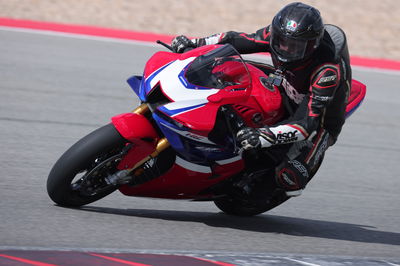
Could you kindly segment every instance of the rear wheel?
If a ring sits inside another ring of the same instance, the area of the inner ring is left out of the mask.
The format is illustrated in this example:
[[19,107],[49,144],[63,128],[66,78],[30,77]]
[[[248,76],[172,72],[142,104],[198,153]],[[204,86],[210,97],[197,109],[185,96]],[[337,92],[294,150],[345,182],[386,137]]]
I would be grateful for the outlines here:
[[47,188],[48,194],[53,201],[59,205],[70,207],[76,207],[91,203],[108,195],[118,188],[108,182],[105,178],[119,170],[116,167],[121,159],[125,155],[124,150],[127,149],[126,141],[117,131],[111,123],[94,131],[80,140],[64,153],[55,164],[50,172],[47,182]]
[[283,203],[288,199],[285,192],[277,187],[274,178],[270,177],[274,175],[274,168],[266,168],[257,171],[253,171],[249,174],[243,174],[237,177],[236,181],[231,186],[231,188],[225,197],[215,200],[214,202],[218,208],[227,214],[238,216],[252,216],[260,214],[270,210]]
[[[262,182],[257,184],[255,191],[251,192],[262,196],[255,199],[246,199],[246,196],[240,196],[236,195],[232,196],[228,196],[215,200],[214,201],[215,205],[222,211],[227,214],[231,215],[240,216],[252,216],[260,214],[270,210],[278,206],[286,201],[290,198],[286,194],[284,190],[276,189],[276,185],[272,178],[265,178]],[[308,182],[312,179],[318,170],[321,165],[323,160],[323,156],[312,171],[310,179]],[[271,195],[269,199],[263,199],[263,195]]]

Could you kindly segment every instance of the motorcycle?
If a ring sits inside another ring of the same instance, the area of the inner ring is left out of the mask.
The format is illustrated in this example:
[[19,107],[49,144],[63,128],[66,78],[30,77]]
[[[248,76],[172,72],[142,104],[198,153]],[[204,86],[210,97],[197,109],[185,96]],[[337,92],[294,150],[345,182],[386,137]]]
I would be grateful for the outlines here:
[[[266,124],[272,125],[283,119],[287,113],[285,109],[284,98],[276,84],[270,83],[266,74],[249,61],[244,60],[238,52],[230,45],[207,45],[180,54],[164,51],[157,52],[147,62],[142,76],[133,76],[127,81],[142,102],[133,112],[121,114],[111,118],[111,123],[96,130],[84,137],[70,148],[60,157],[51,170],[47,182],[47,190],[50,197],[56,204],[69,207],[77,207],[94,202],[117,190],[127,196],[173,199],[183,199],[195,201],[213,201],[219,209],[230,215],[251,216],[265,212],[279,205],[288,199],[285,192],[276,187],[273,176],[274,170],[279,161],[275,155],[267,149],[258,159],[246,159],[241,153],[236,141],[236,132],[244,126],[259,127]],[[351,92],[346,110],[348,116],[356,110],[365,96],[366,86],[353,79]],[[264,166],[251,174],[246,171],[248,165],[258,166],[261,161]]]

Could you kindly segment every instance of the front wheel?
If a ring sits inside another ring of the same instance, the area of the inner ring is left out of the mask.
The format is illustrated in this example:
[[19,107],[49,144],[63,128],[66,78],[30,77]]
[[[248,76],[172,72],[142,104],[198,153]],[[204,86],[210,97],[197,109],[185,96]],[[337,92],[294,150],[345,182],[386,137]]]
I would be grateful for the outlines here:
[[124,154],[124,150],[127,146],[126,141],[118,132],[111,123],[94,131],[80,140],[64,153],[55,164],[50,172],[47,182],[47,188],[48,194],[53,201],[59,205],[69,207],[77,207],[94,202],[108,195],[118,188],[108,182],[105,178],[119,170],[116,167]]

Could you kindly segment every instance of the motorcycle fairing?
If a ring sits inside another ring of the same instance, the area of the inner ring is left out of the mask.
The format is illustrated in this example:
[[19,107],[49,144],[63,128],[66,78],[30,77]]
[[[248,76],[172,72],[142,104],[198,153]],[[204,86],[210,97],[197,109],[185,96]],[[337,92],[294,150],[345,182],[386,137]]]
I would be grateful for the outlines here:
[[160,112],[154,112],[153,117],[163,134],[168,140],[175,151],[183,158],[194,163],[208,165],[213,161],[230,159],[230,158],[234,157],[233,150],[224,150],[224,148],[211,141],[207,136],[204,136],[203,132],[194,131],[189,128],[182,125],[178,126],[176,122],[164,116],[160,115]]
[[111,121],[117,130],[121,135],[123,137],[131,142],[137,139],[149,139],[157,141],[159,137],[156,131],[147,118],[140,114],[130,113],[125,113],[112,117]]
[[138,186],[134,186],[124,185],[119,188],[120,192],[128,196],[133,196],[152,197],[174,199],[212,199],[213,195],[212,192],[202,193],[212,186],[233,175],[234,175],[242,170],[244,166],[243,162],[239,156],[217,162],[211,166],[206,166],[195,164],[178,156],[177,155],[174,165],[163,175]]
[[[144,80],[145,84],[144,88],[145,90],[145,94],[148,95],[155,87],[159,82],[165,95],[173,102],[181,101],[198,99],[202,99],[207,103],[207,97],[218,92],[218,89],[208,88],[203,87],[194,85],[189,83],[186,79],[184,75],[186,69],[191,62],[197,58],[193,57],[190,57],[184,60],[176,60],[165,65],[152,74]],[[191,93],[191,90],[197,90],[196,93]]]
[[[176,57],[170,56],[171,61],[167,62],[162,58],[155,56],[150,60],[155,64],[147,63],[154,69],[153,73],[145,69],[145,75],[138,83],[138,78],[130,82],[141,99],[149,105],[153,117],[162,133],[168,140],[177,155],[175,162],[169,170],[158,178],[134,187],[124,186],[120,189],[123,194],[141,196],[160,196],[161,192],[165,198],[198,198],[200,192],[228,177],[239,173],[245,167],[241,157],[235,154],[233,139],[229,130],[222,130],[224,121],[223,115],[217,119],[221,106],[230,105],[245,118],[246,123],[255,126],[254,118],[260,116],[263,122],[273,123],[284,114],[278,89],[268,87],[262,81],[266,79],[266,75],[260,70],[243,62],[240,57],[221,61],[216,68],[210,69],[224,74],[223,78],[233,83],[217,89],[206,87],[207,80],[203,83],[190,83],[186,75],[195,59],[207,51],[194,49],[191,53]],[[210,61],[213,57],[208,54],[203,58]],[[194,79],[197,72],[193,69]],[[212,131],[214,137],[209,139]],[[217,123],[222,128],[216,127]],[[203,66],[198,64],[199,69]]]
[[156,131],[147,118],[140,114],[130,113],[127,113],[115,116],[111,119],[114,126],[121,135],[123,137],[131,142],[136,148],[130,150],[128,153],[118,165],[117,168],[121,170],[133,167],[137,162],[149,155],[153,152],[156,146],[156,143],[159,137]]
[[206,103],[200,100],[189,100],[185,101],[175,102],[169,103],[159,107],[158,109],[165,114],[173,118],[186,112],[192,111],[195,109],[199,108],[204,107]]
[[346,107],[346,119],[351,116],[356,109],[360,106],[364,99],[366,94],[366,86],[362,83],[358,81],[353,79],[352,82],[350,94],[348,99],[348,103]]
[[143,101],[141,97],[141,93],[140,92],[142,84],[142,80],[143,78],[144,77],[135,75],[135,76],[130,77],[127,81],[127,82],[129,85],[133,90],[139,97],[139,99]]
[[218,89],[197,86],[188,82],[185,77],[185,72],[188,66],[196,57],[190,57],[183,60],[178,59],[163,66],[155,72],[143,79],[139,94],[144,101],[152,101],[150,98],[152,93],[157,94],[159,90],[168,102],[164,102],[161,104],[157,104],[156,109],[184,124],[190,128],[200,130],[203,128],[210,130],[214,124],[217,108],[210,108],[206,114],[206,116],[197,116],[197,119],[183,121],[183,119],[179,119],[179,115],[205,106],[208,102],[208,97],[218,92]]
[[[149,104],[154,119],[162,132],[167,138],[174,149],[184,158],[200,163],[231,158],[234,150],[231,145],[227,145],[223,148],[207,138],[215,125],[218,111],[222,106],[240,102],[244,104],[236,107],[249,125],[256,126],[253,120],[259,116],[265,117],[264,122],[271,123],[282,115],[281,99],[278,91],[268,90],[261,82],[261,77],[266,77],[262,71],[250,65],[244,63],[239,54],[230,46],[213,46],[211,47],[198,48],[179,56],[175,54],[169,55],[164,52],[156,53],[149,61],[146,66],[145,75],[142,79],[132,77],[128,82],[143,101]],[[223,87],[213,88],[211,80],[216,77],[216,73],[223,73],[223,79],[233,83]],[[196,81],[197,75],[203,74],[202,78]],[[252,68],[251,77],[248,69]],[[150,73],[149,68],[155,70]],[[253,89],[249,88],[253,85]]]

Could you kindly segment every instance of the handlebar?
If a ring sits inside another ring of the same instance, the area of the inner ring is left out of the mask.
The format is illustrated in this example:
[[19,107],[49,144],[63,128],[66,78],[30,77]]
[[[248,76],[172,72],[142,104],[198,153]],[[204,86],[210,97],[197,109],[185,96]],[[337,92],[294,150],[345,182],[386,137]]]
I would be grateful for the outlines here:
[[165,47],[171,51],[173,51],[173,48],[169,45],[159,40],[158,40],[155,42]]
[[[173,48],[169,45],[168,44],[163,42],[159,40],[158,40],[155,42],[165,47],[171,51],[174,52]],[[186,52],[189,51],[193,49],[193,47],[188,47],[182,52]]]

